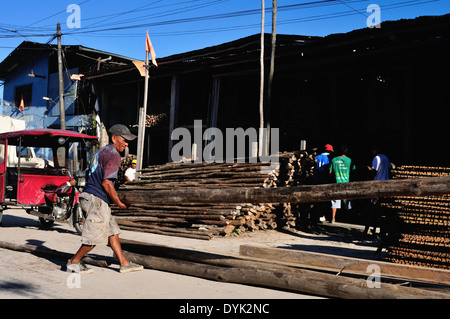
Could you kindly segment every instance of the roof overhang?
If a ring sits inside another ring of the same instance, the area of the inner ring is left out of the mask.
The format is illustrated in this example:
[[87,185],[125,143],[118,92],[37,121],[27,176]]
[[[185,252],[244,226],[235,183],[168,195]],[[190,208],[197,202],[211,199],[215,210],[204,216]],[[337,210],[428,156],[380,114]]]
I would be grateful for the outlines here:
[[19,143],[24,146],[43,147],[48,147],[53,146],[57,144],[60,137],[64,139],[64,144],[70,142],[84,142],[98,140],[98,136],[92,136],[80,133],[74,131],[53,129],[31,129],[29,130],[25,130],[2,133],[0,135],[0,140],[8,140],[8,145],[19,145]]
[[[48,55],[57,52],[57,45],[37,43],[38,42],[23,41],[20,45],[9,54],[0,64],[0,80],[6,80],[6,78],[18,70],[18,68],[35,60],[42,56],[44,54]],[[120,66],[132,64],[135,59],[130,58],[115,54],[78,45],[63,45],[62,48],[66,56],[67,57],[71,56],[71,60],[75,61],[88,60],[92,63],[97,63],[99,59],[116,66]]]

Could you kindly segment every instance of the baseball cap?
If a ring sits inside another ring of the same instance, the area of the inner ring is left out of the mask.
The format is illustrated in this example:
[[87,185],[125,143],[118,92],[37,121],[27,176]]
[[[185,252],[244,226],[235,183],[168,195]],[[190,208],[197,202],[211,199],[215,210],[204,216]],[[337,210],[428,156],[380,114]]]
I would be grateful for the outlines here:
[[325,150],[329,151],[333,151],[333,149],[332,145],[328,144],[325,145]]
[[134,140],[137,136],[131,133],[128,128],[124,125],[120,124],[115,124],[109,129],[109,133],[113,136],[121,136],[126,140]]
[[132,164],[137,164],[137,160],[135,159],[133,159],[132,162]]

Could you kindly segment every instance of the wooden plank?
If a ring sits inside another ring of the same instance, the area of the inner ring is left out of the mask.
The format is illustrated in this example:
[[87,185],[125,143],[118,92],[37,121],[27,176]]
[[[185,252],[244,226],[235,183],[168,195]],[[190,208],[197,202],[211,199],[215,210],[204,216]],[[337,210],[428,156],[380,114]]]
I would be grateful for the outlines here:
[[[58,259],[67,260],[73,257],[73,254],[69,253],[62,252],[47,248],[32,245],[24,244],[23,245],[0,241],[0,248],[12,250],[21,252],[25,252],[32,253],[38,255],[45,255],[53,257]],[[84,263],[93,265],[101,267],[106,267],[111,263],[107,260],[95,259],[87,256],[82,259]]]
[[281,270],[274,271],[271,266],[254,268],[232,267],[225,267],[178,259],[152,256],[131,252],[124,249],[124,254],[129,260],[140,264],[147,268],[165,271],[220,281],[283,289],[293,291],[321,296],[337,298],[364,299],[394,299],[419,298],[446,299],[450,298],[450,294],[437,291],[432,291],[383,283],[380,288],[368,288],[366,280],[343,277],[301,269],[289,272]]
[[119,189],[118,194],[121,201],[128,204],[158,203],[173,204],[189,202],[194,203],[296,203],[328,201],[334,199],[356,199],[401,196],[405,195],[416,196],[450,194],[450,176],[441,177],[422,178],[398,180],[352,182],[348,183],[317,185],[310,185],[274,188],[244,188],[222,189],[208,189],[204,188],[190,189],[157,190],[135,189],[131,190]]
[[287,249],[262,247],[253,245],[240,245],[240,255],[244,256],[262,258],[293,263],[307,264],[312,266],[334,268],[337,272],[348,273],[367,273],[368,265],[379,265],[381,276],[387,276],[405,279],[425,281],[439,284],[450,285],[450,271],[446,270],[391,263],[387,262],[354,258],[311,252]]

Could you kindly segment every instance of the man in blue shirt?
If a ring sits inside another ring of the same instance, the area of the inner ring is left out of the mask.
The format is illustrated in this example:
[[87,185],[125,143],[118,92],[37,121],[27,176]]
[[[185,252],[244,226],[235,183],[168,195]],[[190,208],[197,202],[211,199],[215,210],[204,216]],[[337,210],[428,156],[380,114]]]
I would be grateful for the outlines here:
[[[330,175],[329,171],[334,150],[332,144],[326,144],[321,154],[316,156],[315,159],[314,180],[315,184],[327,184],[332,183],[331,175]],[[329,209],[331,202],[320,202],[314,204],[314,222],[321,221],[326,221],[325,214]]]
[[120,229],[111,212],[109,205],[112,200],[119,208],[127,209],[127,206],[119,198],[114,186],[114,181],[117,177],[118,172],[121,162],[121,157],[119,153],[124,151],[128,144],[127,142],[136,138],[125,125],[117,124],[110,128],[109,132],[111,136],[111,143],[103,147],[95,154],[90,163],[86,187],[80,197],[80,204],[82,208],[87,214],[82,233],[82,245],[74,256],[67,262],[67,269],[79,273],[91,273],[92,269],[86,267],[81,259],[98,244],[109,244],[119,260],[121,273],[140,270],[144,268],[140,265],[134,264],[125,257],[121,248],[119,237]]
[[[372,166],[366,166],[370,171],[375,172],[374,176],[374,180],[389,180],[390,170],[396,167],[391,163],[386,155],[382,153],[379,148],[375,146],[372,150],[374,157],[372,161]],[[364,233],[368,234],[370,227],[372,227],[372,234],[375,238],[376,234],[376,229],[380,224],[380,220],[383,213],[383,210],[378,199],[379,198],[372,198],[369,206]]]
[[390,162],[387,156],[379,152],[378,148],[374,148],[373,153],[374,157],[372,162],[372,166],[368,166],[368,169],[376,172],[374,179],[375,180],[389,180],[389,175],[391,168],[395,168],[395,166],[391,163]]
[[332,145],[328,144],[326,144],[323,152],[315,157],[315,170],[314,174],[315,184],[326,184],[331,183],[331,179],[330,177],[329,170],[331,163],[333,149]]

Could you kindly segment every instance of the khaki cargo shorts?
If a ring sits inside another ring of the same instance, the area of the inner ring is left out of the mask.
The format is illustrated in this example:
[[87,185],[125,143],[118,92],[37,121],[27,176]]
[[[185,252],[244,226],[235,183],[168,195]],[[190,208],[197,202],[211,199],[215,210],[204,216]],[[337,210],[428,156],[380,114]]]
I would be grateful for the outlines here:
[[83,227],[81,240],[83,245],[92,245],[107,244],[109,237],[120,233],[120,229],[115,219],[111,214],[111,211],[109,205],[101,199],[89,193],[82,193],[80,196],[80,203],[81,207],[87,214],[86,220]]

